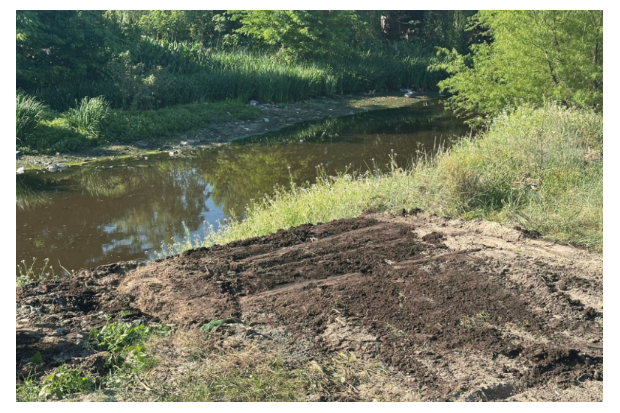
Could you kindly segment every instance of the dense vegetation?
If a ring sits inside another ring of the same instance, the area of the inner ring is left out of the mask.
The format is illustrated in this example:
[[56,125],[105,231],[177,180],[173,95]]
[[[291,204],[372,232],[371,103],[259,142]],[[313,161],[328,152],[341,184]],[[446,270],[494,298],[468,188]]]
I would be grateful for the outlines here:
[[[207,11],[17,11],[17,75],[18,119],[29,110],[21,110],[21,103],[35,105],[34,117],[42,122],[29,122],[17,132],[22,150],[48,152],[73,150],[107,141],[132,139],[106,127],[107,122],[102,117],[97,133],[71,120],[95,98],[111,110],[109,119],[115,118],[118,110],[132,111],[131,119],[137,119],[137,113],[196,103],[235,100],[241,104],[253,99],[263,102],[282,102],[336,94],[394,90],[404,87],[422,87],[433,89],[446,73],[428,71],[429,64],[439,63],[433,48],[437,44],[462,50],[472,39],[464,35],[464,23],[471,12],[414,12],[286,11],[253,11],[239,12]],[[135,141],[149,136],[131,133]],[[437,26],[432,34],[427,30],[431,23]]]
[[524,103],[533,103],[540,105],[547,100],[558,101],[566,105],[603,110],[603,11],[481,11],[476,16],[476,24],[491,41],[472,45],[469,54],[463,55],[455,50],[439,49],[448,59],[433,67],[448,71],[451,76],[439,82],[440,88],[454,94],[449,100],[449,107],[463,114],[493,117],[510,105],[514,107]]
[[[464,141],[449,152],[439,154],[436,160],[421,162],[405,174],[427,191],[416,195],[416,204],[443,214],[514,221],[562,239],[600,248],[599,217],[589,217],[579,230],[566,222],[582,223],[583,219],[566,213],[557,203],[566,201],[566,207],[597,212],[598,193],[602,194],[602,170],[597,162],[582,162],[585,156],[602,158],[602,134],[586,125],[602,124],[603,56],[602,11],[483,11],[479,12],[383,11],[25,11],[17,13],[17,137],[22,149],[43,151],[72,150],[104,141],[131,142],[208,125],[213,122],[255,118],[259,112],[244,103],[251,99],[276,102],[325,95],[404,87],[436,87],[451,93],[447,105],[474,123],[493,127],[491,134]],[[295,225],[314,215],[300,206],[291,209],[298,218],[281,221],[276,227]],[[387,199],[386,203],[363,208],[383,209],[413,202],[390,195],[368,199]],[[550,112],[569,122],[553,128],[546,126]],[[534,188],[516,190],[517,183],[535,182]],[[253,235],[260,226],[252,224],[253,212],[246,224]],[[575,131],[573,118],[585,123],[582,131]],[[421,184],[432,170],[438,180]],[[299,199],[299,188],[294,188],[290,199]],[[559,140],[548,140],[546,128]],[[338,207],[329,207],[330,213],[337,215]],[[397,179],[399,169],[395,169],[390,179]],[[343,207],[349,214],[360,209]],[[409,196],[417,191],[402,189]]]

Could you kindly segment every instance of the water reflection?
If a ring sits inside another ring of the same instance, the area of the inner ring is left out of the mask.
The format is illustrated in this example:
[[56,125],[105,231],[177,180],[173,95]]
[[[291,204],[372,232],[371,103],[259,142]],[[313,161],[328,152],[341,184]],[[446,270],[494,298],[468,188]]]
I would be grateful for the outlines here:
[[36,175],[27,175],[25,176],[21,175],[17,176],[16,187],[16,197],[17,201],[16,205],[19,210],[27,210],[42,206],[50,202],[50,199],[45,195],[46,189],[45,183],[38,179]]
[[[121,259],[145,258],[145,250],[159,248],[161,242],[183,233],[182,219],[190,230],[198,230],[203,221],[202,216],[210,211],[210,187],[198,169],[182,160],[157,162],[153,166],[144,168],[134,162],[129,162],[126,166],[108,165],[114,168],[72,168],[66,172],[47,175],[45,180],[51,191],[39,195],[48,200],[46,204],[17,212],[17,242],[18,260],[44,255],[54,262],[59,259],[64,267],[73,269]],[[18,203],[24,202],[18,190]]]
[[408,108],[371,113],[304,124],[273,134],[237,141],[230,145],[203,151],[191,158],[170,159],[167,155],[143,160],[128,160],[68,169],[60,173],[26,174],[18,176],[17,195],[17,260],[49,257],[52,263],[59,261],[67,269],[77,269],[121,260],[145,258],[147,253],[160,248],[161,243],[184,238],[186,234],[201,236],[205,223],[214,225],[228,217],[241,218],[248,202],[273,192],[274,185],[288,185],[292,180],[297,183],[314,182],[317,164],[323,164],[329,174],[349,167],[364,170],[375,165],[385,165],[391,152],[397,153],[401,164],[412,158],[421,145],[432,147],[437,140],[464,133],[464,127],[447,114],[430,108]]

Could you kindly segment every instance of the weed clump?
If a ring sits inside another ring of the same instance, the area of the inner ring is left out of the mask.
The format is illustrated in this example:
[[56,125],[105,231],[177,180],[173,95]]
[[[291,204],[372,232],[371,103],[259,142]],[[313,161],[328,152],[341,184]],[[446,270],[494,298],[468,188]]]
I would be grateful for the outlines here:
[[144,343],[152,334],[161,335],[170,332],[170,328],[164,325],[154,327],[143,325],[135,325],[119,322],[107,324],[100,329],[95,328],[90,331],[90,345],[96,349],[106,351],[107,362],[109,366],[117,366],[122,364],[130,355],[134,356],[136,361],[141,367],[150,363],[148,357],[145,353]]
[[61,398],[66,395],[89,392],[95,389],[95,381],[92,377],[85,375],[80,371],[76,369],[70,369],[63,365],[57,369],[57,371],[49,375],[44,379],[38,395],[39,397],[48,398],[52,397]]
[[102,97],[91,98],[85,97],[81,101],[77,107],[69,110],[66,115],[69,126],[90,139],[98,139],[101,135],[104,129],[104,123],[108,115],[109,107],[109,103]]

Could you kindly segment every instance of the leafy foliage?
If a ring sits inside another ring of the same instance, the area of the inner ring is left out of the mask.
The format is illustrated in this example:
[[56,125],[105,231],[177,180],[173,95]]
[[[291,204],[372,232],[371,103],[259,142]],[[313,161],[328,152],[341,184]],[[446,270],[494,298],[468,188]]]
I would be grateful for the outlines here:
[[314,58],[324,56],[336,56],[348,53],[353,33],[353,27],[359,23],[356,13],[352,11],[313,11],[255,10],[230,12],[234,20],[239,20],[243,26],[236,31],[257,39],[269,45],[276,46],[286,58]]
[[[381,42],[380,11],[194,11],[155,10],[149,11],[17,11],[17,85],[56,111],[65,111],[86,97],[103,96],[112,108],[146,110],[209,100],[239,99],[280,102],[341,93],[355,93],[406,87],[432,87],[444,76],[443,72],[429,75],[427,67],[431,61],[429,39],[434,35],[426,27],[442,21],[441,38],[457,38],[462,26],[459,13],[422,13],[419,31],[407,41],[400,39]],[[449,46],[453,43],[444,39],[440,44]]]
[[[458,10],[442,10],[438,11],[428,10],[390,10],[380,12],[382,38],[387,41],[393,42],[403,39],[421,44],[425,49],[437,47],[453,48],[463,52],[476,36],[476,31],[466,31],[469,19],[476,11]],[[375,16],[375,20],[379,21],[379,16]]]
[[29,138],[18,147],[21,151],[32,153],[50,153],[70,151],[76,151],[91,146],[95,141],[80,133],[71,127],[67,119],[62,116],[53,120],[43,120],[39,122],[35,130],[30,134]]
[[121,364],[130,353],[134,355],[139,364],[148,363],[148,358],[145,353],[145,348],[143,344],[152,334],[163,334],[169,332],[170,328],[164,325],[157,327],[151,327],[143,325],[137,325],[133,326],[128,324],[127,323],[110,323],[99,329],[92,329],[90,332],[90,342],[96,349],[107,351],[109,364],[114,365]]
[[441,89],[454,94],[449,100],[449,107],[464,115],[477,114],[491,116],[498,115],[505,106],[528,102],[540,105],[546,100],[555,100],[580,107],[591,107],[602,111],[603,83],[603,11],[480,11],[476,17],[475,27],[484,29],[492,41],[471,46],[469,55],[461,55],[455,50],[439,49],[446,58],[446,62],[432,66],[447,71],[450,77],[437,83]]
[[218,45],[223,33],[230,32],[229,23],[221,11],[203,10],[113,10],[106,12],[106,16],[120,25],[125,32],[138,31],[142,34],[157,40],[163,40],[169,42],[197,42],[203,45],[214,43]]
[[65,395],[69,394],[82,393],[94,390],[95,386],[95,381],[90,377],[75,369],[70,369],[63,365],[57,369],[57,371],[49,375],[44,379],[39,393],[39,397],[50,397],[54,396],[60,398]]
[[134,111],[112,111],[107,122],[104,135],[109,140],[119,140],[123,142],[130,142],[145,139],[147,140],[164,136],[171,133],[182,132],[193,129],[205,127],[213,123],[226,121],[256,119],[260,114],[260,110],[256,107],[247,105],[235,99],[211,104],[197,103],[156,110]]
[[44,10],[40,11],[29,11],[17,10],[16,18],[17,86],[29,90],[37,87],[48,86],[59,82],[102,77],[102,69],[109,58],[113,41],[108,19],[104,19],[101,11]]

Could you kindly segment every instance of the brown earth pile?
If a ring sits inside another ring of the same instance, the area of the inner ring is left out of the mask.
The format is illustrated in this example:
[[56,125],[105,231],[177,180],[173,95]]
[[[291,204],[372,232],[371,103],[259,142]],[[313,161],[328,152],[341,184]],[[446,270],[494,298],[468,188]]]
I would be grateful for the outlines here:
[[[293,364],[300,360],[324,360],[344,350],[362,359],[380,362],[421,400],[480,401],[502,400],[575,401],[603,401],[603,289],[602,256],[541,239],[532,239],[528,234],[493,223],[450,220],[413,212],[397,217],[380,214],[316,225],[306,225],[271,235],[207,249],[196,249],[165,260],[146,264],[122,263],[82,271],[78,276],[56,283],[29,285],[17,289],[17,375],[30,357],[39,350],[47,362],[39,370],[40,375],[63,363],[101,371],[100,356],[83,345],[91,328],[105,324],[105,316],[115,316],[124,309],[132,311],[126,321],[170,323],[178,331],[200,331],[198,327],[215,320],[228,320],[215,334],[241,334],[248,340],[268,340],[283,349],[282,357]],[[243,326],[226,332],[226,325]]]

